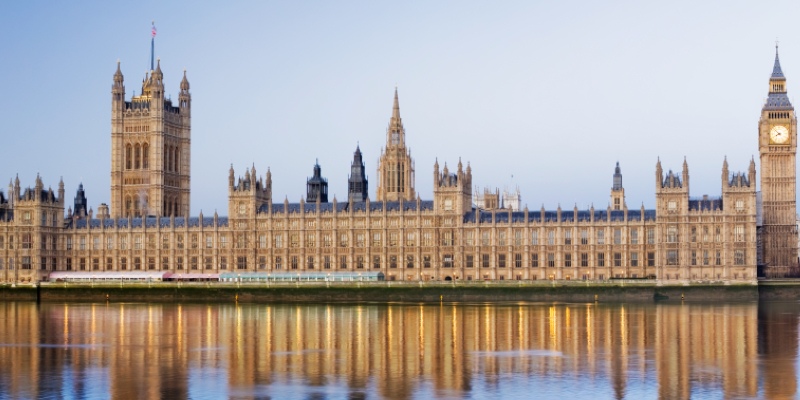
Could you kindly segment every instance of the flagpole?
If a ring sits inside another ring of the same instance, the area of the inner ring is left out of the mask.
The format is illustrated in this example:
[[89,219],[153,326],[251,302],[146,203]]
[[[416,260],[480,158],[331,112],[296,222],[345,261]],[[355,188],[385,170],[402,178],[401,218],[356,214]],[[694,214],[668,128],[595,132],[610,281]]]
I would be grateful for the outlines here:
[[154,70],[154,42],[155,32],[154,21],[155,20],[151,21],[153,27],[151,41],[151,71]]

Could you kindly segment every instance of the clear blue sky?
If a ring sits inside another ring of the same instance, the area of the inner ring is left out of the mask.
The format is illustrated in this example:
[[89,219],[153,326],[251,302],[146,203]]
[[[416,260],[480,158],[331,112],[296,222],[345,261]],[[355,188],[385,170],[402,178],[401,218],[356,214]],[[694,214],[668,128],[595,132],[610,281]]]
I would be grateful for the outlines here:
[[38,171],[53,189],[63,175],[70,200],[82,179],[92,208],[110,199],[110,90],[117,59],[121,60],[128,95],[139,90],[149,62],[151,20],[157,21],[156,56],[161,58],[168,95],[177,96],[183,68],[187,69],[192,91],[192,213],[227,212],[227,175],[231,162],[239,175],[254,162],[261,175],[271,166],[275,201],[299,201],[317,157],[337,199],[346,199],[346,181],[356,142],[361,142],[374,198],[377,162],[389,120],[395,83],[399,86],[401,113],[416,166],[416,188],[423,198],[431,198],[433,161],[454,166],[460,159],[471,162],[475,185],[498,187],[519,185],[524,203],[533,208],[607,206],[615,161],[621,162],[628,207],[654,206],[655,162],[660,155],[664,169],[680,170],[684,155],[689,161],[692,196],[719,195],[721,166],[726,154],[732,171],[745,170],[752,155],[757,157],[757,124],[774,58],[774,43],[777,36],[790,97],[800,88],[800,2],[733,1],[607,2],[534,1],[506,2],[212,2],[27,2],[0,3],[0,76],[4,77],[0,108],[2,150],[0,160],[0,188],[18,172],[23,186],[32,186]]

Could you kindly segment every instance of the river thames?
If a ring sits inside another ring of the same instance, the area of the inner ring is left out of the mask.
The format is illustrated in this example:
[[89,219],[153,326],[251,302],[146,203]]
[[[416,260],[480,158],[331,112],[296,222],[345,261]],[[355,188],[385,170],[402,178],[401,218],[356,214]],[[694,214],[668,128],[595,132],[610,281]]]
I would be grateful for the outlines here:
[[0,398],[79,399],[191,398],[270,399],[463,399],[559,398],[568,399],[793,398],[797,397],[799,302],[594,304],[217,304],[75,303],[0,302]]

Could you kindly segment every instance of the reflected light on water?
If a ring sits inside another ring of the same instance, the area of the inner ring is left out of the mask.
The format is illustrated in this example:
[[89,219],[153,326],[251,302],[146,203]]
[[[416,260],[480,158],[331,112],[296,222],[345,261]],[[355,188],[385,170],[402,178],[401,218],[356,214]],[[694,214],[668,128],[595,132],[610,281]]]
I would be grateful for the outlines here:
[[0,302],[0,398],[270,398],[274,399],[337,398],[555,398],[793,398],[797,395],[798,327],[800,307],[797,303],[685,304],[431,304],[353,304],[214,305],[196,304],[44,303]]

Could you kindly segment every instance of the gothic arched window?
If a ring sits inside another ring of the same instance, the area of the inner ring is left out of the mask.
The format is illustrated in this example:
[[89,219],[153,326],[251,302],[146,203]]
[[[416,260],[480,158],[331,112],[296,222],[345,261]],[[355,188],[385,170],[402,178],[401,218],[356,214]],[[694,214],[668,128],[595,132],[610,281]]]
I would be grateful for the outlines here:
[[134,169],[140,169],[141,163],[141,149],[138,143],[135,147],[135,158]]
[[129,143],[126,147],[125,160],[126,165],[126,169],[131,169],[132,153],[131,145]]
[[149,167],[149,146],[146,142],[143,146],[143,164],[142,162],[143,169],[148,169]]

